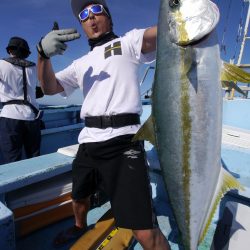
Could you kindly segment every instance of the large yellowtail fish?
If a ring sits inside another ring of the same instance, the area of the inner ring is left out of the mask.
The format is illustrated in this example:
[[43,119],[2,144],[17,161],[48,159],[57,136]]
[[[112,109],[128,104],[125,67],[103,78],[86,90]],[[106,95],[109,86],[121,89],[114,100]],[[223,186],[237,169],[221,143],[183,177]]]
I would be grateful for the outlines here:
[[[219,18],[219,12],[215,4],[207,0],[161,0],[158,28],[157,54],[155,78],[152,94],[152,115],[137,134],[136,138],[144,138],[156,145],[161,168],[172,208],[181,234],[184,249],[196,250],[204,236],[217,206],[224,193],[230,189],[239,188],[240,184],[227,172],[221,166],[222,107],[222,102],[220,78],[220,67],[221,63],[215,28]],[[149,128],[153,128],[154,139]]]

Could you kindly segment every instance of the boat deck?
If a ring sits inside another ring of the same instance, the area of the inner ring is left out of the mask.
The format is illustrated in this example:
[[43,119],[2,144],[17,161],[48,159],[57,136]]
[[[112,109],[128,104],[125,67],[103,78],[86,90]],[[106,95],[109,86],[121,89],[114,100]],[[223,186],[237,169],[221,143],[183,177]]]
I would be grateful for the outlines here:
[[231,146],[232,147],[236,147],[250,150],[250,131],[229,126],[225,126],[223,127],[222,140],[222,144]]
[[[240,130],[226,125],[223,129],[222,159],[224,167],[228,169],[245,187],[245,191],[237,192],[230,191],[223,199],[218,209],[211,225],[208,233],[203,243],[199,246],[199,250],[205,250],[210,249],[211,242],[216,239],[214,235],[218,223],[218,219],[222,217],[225,207],[232,202],[250,207],[250,168],[248,167],[250,162],[250,149],[248,139],[250,136],[250,131],[246,130]],[[179,240],[180,239],[170,205],[168,203],[167,195],[165,191],[164,184],[160,174],[158,159],[154,147],[147,142],[145,146],[150,167],[151,184],[153,193],[153,200],[160,228],[171,244],[171,250],[179,250],[183,249]],[[43,239],[41,239],[41,231],[39,230],[26,237],[21,240],[17,241],[17,249],[22,250],[29,250],[34,249],[34,241],[38,242],[42,240],[42,245],[37,246],[36,250],[49,249],[54,249],[52,246],[53,239],[62,228],[66,228],[73,223],[73,217],[70,218],[43,229],[42,230]],[[109,209],[110,205],[108,202],[99,207],[92,209],[88,216],[88,225],[91,226]],[[72,146],[59,149],[57,154],[61,155],[64,157],[74,158],[78,145],[74,145]],[[142,250],[141,246],[136,241],[130,249],[137,250]],[[60,248],[61,250],[68,249],[72,243]],[[250,214],[250,210],[248,210],[248,214]],[[236,164],[235,159],[238,159]]]

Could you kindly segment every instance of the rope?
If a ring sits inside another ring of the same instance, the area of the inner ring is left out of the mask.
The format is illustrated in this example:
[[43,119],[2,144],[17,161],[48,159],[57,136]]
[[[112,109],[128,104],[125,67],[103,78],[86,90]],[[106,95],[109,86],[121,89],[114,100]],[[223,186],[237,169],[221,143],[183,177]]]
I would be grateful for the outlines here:
[[243,0],[242,1],[241,12],[239,25],[237,34],[236,38],[235,42],[236,41],[235,47],[234,49],[234,53],[232,59],[234,61],[236,57],[236,53],[237,55],[239,45],[243,38],[242,36],[243,24],[243,20],[245,20],[245,18],[243,18],[244,14],[244,10],[246,5],[245,4]]
[[227,28],[229,20],[229,16],[231,8],[232,0],[231,0],[227,3],[229,3],[228,6],[226,18],[226,22],[223,32],[223,33],[220,49],[222,53],[223,51],[225,55],[226,53],[226,47],[225,40],[225,36],[227,32]]

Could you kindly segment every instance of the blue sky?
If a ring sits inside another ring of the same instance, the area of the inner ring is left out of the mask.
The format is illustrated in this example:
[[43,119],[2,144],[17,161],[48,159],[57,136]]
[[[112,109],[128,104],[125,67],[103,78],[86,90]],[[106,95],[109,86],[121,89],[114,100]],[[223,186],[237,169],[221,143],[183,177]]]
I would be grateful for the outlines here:
[[[1,18],[0,29],[1,34],[0,45],[0,57],[7,57],[5,49],[10,37],[15,36],[20,36],[24,38],[28,41],[32,53],[28,60],[37,61],[37,54],[35,46],[42,36],[46,35],[52,27],[54,21],[58,21],[60,28],[68,28],[75,27],[81,34],[81,38],[76,41],[68,43],[68,49],[63,56],[57,56],[52,59],[53,66],[55,71],[62,69],[72,62],[75,59],[79,57],[88,51],[88,47],[87,40],[82,30],[80,25],[73,15],[70,6],[70,0],[0,0],[0,14]],[[160,0],[128,0],[124,1],[112,0],[107,0],[111,12],[114,25],[114,30],[117,35],[121,35],[134,28],[143,28],[157,24]],[[238,29],[241,19],[245,20],[247,11],[248,3],[243,4],[243,0],[213,0],[217,4],[220,10],[221,16],[220,22],[217,28],[219,37],[219,41],[226,45],[226,49],[221,52],[221,58],[227,61],[235,55],[238,55],[239,47],[240,43],[236,43]],[[81,103],[80,93],[75,93],[68,101],[64,101],[61,97],[56,96],[43,98],[40,102],[53,104],[58,103]],[[147,88],[149,83],[146,83],[142,90],[143,93]],[[244,56],[243,62],[248,59]],[[249,51],[248,46],[245,51]],[[235,62],[238,61],[236,56]],[[141,75],[144,73],[141,70]],[[244,7],[242,12],[242,5]],[[229,10],[230,2],[231,6]]]

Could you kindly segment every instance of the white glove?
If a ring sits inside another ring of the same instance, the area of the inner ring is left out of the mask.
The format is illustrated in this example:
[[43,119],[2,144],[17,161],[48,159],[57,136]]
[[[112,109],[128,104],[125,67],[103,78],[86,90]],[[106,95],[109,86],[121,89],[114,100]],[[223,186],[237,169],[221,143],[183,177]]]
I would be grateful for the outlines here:
[[74,29],[63,29],[59,30],[53,30],[50,32],[43,38],[41,40],[37,46],[37,49],[40,55],[45,58],[48,59],[52,56],[56,55],[60,55],[63,54],[67,47],[68,46],[64,43],[66,42],[74,40],[80,38],[80,34]]

